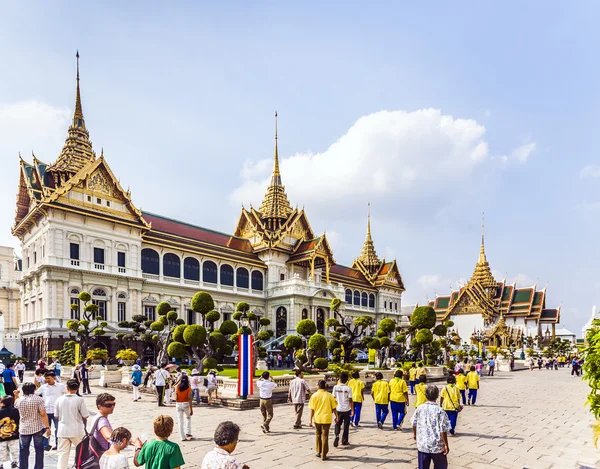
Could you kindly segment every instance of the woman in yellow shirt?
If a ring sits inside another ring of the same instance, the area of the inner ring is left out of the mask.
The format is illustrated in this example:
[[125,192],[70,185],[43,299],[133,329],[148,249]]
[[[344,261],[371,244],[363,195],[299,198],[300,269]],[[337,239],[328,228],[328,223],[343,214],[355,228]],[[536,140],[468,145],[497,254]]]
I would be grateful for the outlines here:
[[382,429],[386,418],[389,412],[389,403],[390,387],[387,381],[383,381],[383,376],[381,372],[377,372],[375,376],[376,380],[372,385],[371,392],[376,408],[376,416],[378,428]]
[[352,379],[348,381],[348,385],[352,390],[352,401],[354,405],[354,412],[350,419],[351,423],[354,427],[358,427],[360,421],[362,405],[364,400],[364,390],[365,384],[360,378],[360,373],[356,370],[352,372]]
[[413,396],[415,393],[415,386],[417,383],[417,369],[416,364],[417,363],[413,362],[411,367],[408,372],[409,374],[409,378],[410,392]]
[[451,427],[450,434],[454,436],[458,415],[458,410],[460,406],[460,395],[459,390],[456,385],[456,377],[450,374],[447,379],[447,385],[442,389],[441,396],[440,405],[447,414],[450,421]]
[[460,368],[455,378],[456,380],[456,386],[460,392],[460,393],[462,397],[462,404],[466,406],[466,381],[467,379],[463,369],[461,368]]
[[389,382],[390,390],[390,403],[392,416],[393,430],[402,430],[402,426],[406,413],[406,407],[408,404],[408,389],[402,370],[396,370],[393,379]]
[[417,379],[422,375],[427,375],[427,370],[423,363],[424,362],[419,362],[419,365],[416,372]]
[[475,366],[471,365],[470,371],[467,375],[467,385],[469,389],[468,398],[468,405],[475,405],[480,378],[475,370]]
[[419,407],[419,406],[427,401],[425,394],[427,388],[426,381],[426,375],[420,375],[419,378],[419,384],[415,385],[416,394],[415,407]]

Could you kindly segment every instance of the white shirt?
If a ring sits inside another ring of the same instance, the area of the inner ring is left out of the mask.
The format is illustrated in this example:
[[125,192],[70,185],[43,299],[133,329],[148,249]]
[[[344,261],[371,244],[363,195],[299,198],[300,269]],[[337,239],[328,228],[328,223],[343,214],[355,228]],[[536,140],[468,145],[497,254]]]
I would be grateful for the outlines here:
[[199,389],[199,379],[198,375],[192,375],[190,379],[190,384],[192,389]]
[[260,398],[265,399],[271,398],[273,390],[278,386],[274,381],[260,379],[256,382],[259,389]]
[[85,427],[82,419],[89,417],[89,412],[82,397],[72,394],[65,394],[57,399],[54,405],[54,413],[59,419],[58,431],[57,433],[58,437],[83,437],[85,434]]
[[53,385],[45,384],[41,385],[39,389],[35,393],[40,396],[44,399],[47,414],[54,414],[54,410],[57,399],[66,393],[66,387],[64,384],[56,383]]
[[207,378],[208,386],[206,387],[214,388],[218,386],[218,382],[216,376],[213,374],[208,374]]
[[216,446],[212,451],[208,452],[203,459],[201,469],[241,469],[242,465],[238,462],[234,456],[230,455],[227,451],[222,449]]
[[160,369],[154,373],[155,385],[158,386],[165,386],[166,382],[166,379],[168,379],[168,373],[166,370]]
[[338,403],[336,410],[339,412],[346,412],[351,411],[351,406],[350,402],[352,397],[352,389],[348,385],[344,384],[338,384],[333,387],[332,393]]
[[26,365],[24,363],[20,363],[18,364],[17,364],[15,368],[16,368],[17,371],[24,371],[26,369]]
[[100,469],[120,469],[129,468],[127,457],[123,454],[109,455],[105,453],[101,457],[99,462],[100,466]]

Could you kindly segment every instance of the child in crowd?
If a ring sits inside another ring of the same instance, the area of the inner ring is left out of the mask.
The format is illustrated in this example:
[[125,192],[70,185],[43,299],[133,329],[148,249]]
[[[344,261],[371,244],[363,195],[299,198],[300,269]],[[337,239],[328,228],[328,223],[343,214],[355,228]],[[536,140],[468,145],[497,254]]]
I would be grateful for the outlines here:
[[365,384],[360,378],[360,373],[356,370],[352,372],[352,379],[348,380],[348,385],[352,390],[352,400],[354,404],[354,412],[351,418],[351,423],[354,427],[358,427],[360,420],[362,407],[364,400],[364,390]]
[[425,390],[427,389],[426,380],[426,375],[423,374],[419,376],[419,384],[415,385],[416,395],[415,404],[415,408],[419,406],[427,401],[425,394]]
[[456,381],[456,386],[460,392],[460,393],[462,397],[462,401],[463,405],[466,405],[466,381],[467,379],[464,371],[461,367],[455,377]]
[[471,366],[470,371],[467,375],[467,386],[469,389],[468,398],[468,402],[467,400],[468,405],[475,405],[477,396],[477,392],[479,387],[480,378],[479,374],[475,371],[475,366]]
[[168,440],[173,431],[174,425],[173,419],[167,415],[160,415],[153,421],[154,432],[158,439],[144,443],[138,438],[134,443],[135,448],[134,461],[134,465],[138,467],[145,464],[149,464],[153,468],[163,468],[178,469],[185,463],[179,445]]
[[12,396],[5,396],[0,399],[0,464],[7,462],[11,462],[11,468],[17,468],[18,466],[20,448],[19,439],[19,426],[20,416],[19,412],[13,405],[14,400]]
[[417,369],[416,364],[417,363],[413,362],[411,367],[409,370],[409,378],[410,392],[413,396],[415,393],[415,386],[417,383]]
[[129,468],[127,456],[121,453],[130,443],[131,439],[131,434],[129,430],[123,427],[118,427],[112,431],[110,442],[110,447],[101,457],[99,462],[100,466],[100,469],[127,469]]

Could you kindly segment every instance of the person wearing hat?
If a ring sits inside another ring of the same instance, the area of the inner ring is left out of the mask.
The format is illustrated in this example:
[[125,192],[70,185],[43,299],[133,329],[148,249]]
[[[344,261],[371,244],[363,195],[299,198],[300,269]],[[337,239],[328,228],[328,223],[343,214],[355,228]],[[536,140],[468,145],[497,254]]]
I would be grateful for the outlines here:
[[208,397],[208,403],[211,404],[213,400],[213,394],[216,400],[218,393],[218,384],[216,376],[216,370],[212,370],[207,374],[206,385]]
[[142,381],[142,374],[141,367],[136,364],[132,366],[131,382],[133,389],[133,401],[135,402],[141,399],[141,394],[139,390],[139,386],[141,385]]
[[196,404],[199,405],[200,403],[200,374],[198,369],[194,369],[191,374],[190,383],[192,391],[192,400],[196,399]]

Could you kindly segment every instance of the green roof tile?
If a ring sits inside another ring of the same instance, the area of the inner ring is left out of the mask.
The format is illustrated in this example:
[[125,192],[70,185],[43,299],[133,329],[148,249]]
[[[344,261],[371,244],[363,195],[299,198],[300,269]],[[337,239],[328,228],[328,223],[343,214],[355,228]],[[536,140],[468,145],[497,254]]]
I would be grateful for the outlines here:
[[524,302],[530,302],[532,293],[532,289],[528,288],[529,289],[518,289],[513,300],[513,302],[517,303]]
[[437,299],[437,303],[436,307],[439,308],[447,308],[449,304],[450,298],[448,297],[440,297]]

